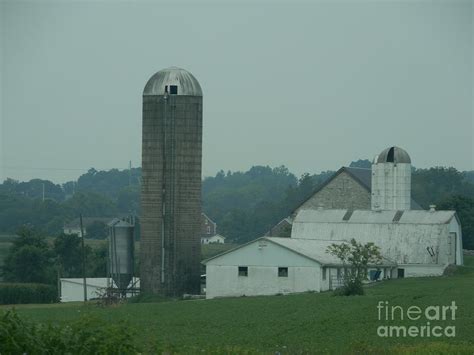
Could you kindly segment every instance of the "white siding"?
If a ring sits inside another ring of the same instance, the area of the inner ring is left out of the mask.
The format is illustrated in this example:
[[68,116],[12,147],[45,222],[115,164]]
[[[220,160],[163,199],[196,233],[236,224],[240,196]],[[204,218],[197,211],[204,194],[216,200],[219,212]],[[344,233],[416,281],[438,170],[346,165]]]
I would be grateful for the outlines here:
[[[65,279],[61,279],[61,302],[84,301],[84,292],[82,283]],[[107,282],[105,278],[101,279],[96,279],[93,286],[90,283],[91,279],[87,279],[87,296],[88,300],[95,298],[98,298],[101,293],[105,290],[107,286]],[[99,280],[99,282],[96,281]]]
[[403,163],[394,164],[394,163],[387,162],[385,163],[376,163],[372,165],[372,209],[391,210],[410,210],[411,204],[411,164]]
[[[396,211],[384,211],[380,212],[366,211],[355,211],[349,221],[341,221],[346,210],[322,211],[300,211],[293,224],[292,238],[340,241],[348,241],[353,238],[362,243],[372,242],[381,248],[382,255],[388,259],[401,264],[448,265],[451,261],[448,254],[448,239],[450,232],[455,232],[457,237],[456,248],[456,264],[462,264],[462,247],[460,226],[454,212],[442,211],[438,212],[418,211],[405,211],[399,223],[390,223]],[[412,220],[417,218],[424,223],[413,223]],[[430,255],[427,248],[433,251],[434,256]],[[321,222],[325,220],[329,222]]]
[[436,276],[440,276],[443,274],[445,267],[442,265],[416,265],[410,264],[412,265],[399,265],[398,268],[405,270],[405,277],[415,277]]
[[[258,240],[240,248],[210,260],[206,264],[206,298],[237,296],[271,295],[281,293],[289,293],[309,291],[320,291],[320,283],[321,279],[320,266],[317,262],[296,253],[283,247],[264,240]],[[288,277],[278,277],[278,267],[288,267]],[[248,276],[239,276],[238,266],[248,267]]]
[[238,266],[228,265],[207,265],[206,270],[206,298],[237,296],[242,296],[271,295],[310,291],[320,291],[319,283],[320,275],[320,268],[316,265],[312,267],[288,267],[288,277],[278,277],[278,266],[248,266],[248,276],[238,276]]

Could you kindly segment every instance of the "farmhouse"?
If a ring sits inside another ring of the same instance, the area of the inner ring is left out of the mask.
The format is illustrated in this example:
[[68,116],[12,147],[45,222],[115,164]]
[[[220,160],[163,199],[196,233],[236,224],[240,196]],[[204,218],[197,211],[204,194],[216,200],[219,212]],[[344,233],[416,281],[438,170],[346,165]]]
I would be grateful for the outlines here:
[[[87,228],[91,226],[92,224],[97,223],[101,223],[105,226],[112,219],[109,217],[83,217],[83,231],[84,235],[87,235]],[[63,233],[69,235],[76,234],[77,236],[81,236],[81,231],[80,220],[81,219],[77,218],[68,223],[64,224],[63,229]]]
[[[461,225],[455,211],[436,211],[434,205],[428,210],[415,210],[416,205],[411,198],[411,161],[409,155],[401,148],[389,147],[375,157],[372,167],[370,182],[369,199],[363,189],[353,188],[344,190],[345,181],[355,181],[362,187],[359,181],[347,171],[343,170],[325,185],[327,190],[321,189],[296,210],[291,222],[291,238],[266,236],[205,261],[207,278],[206,298],[249,295],[266,295],[310,291],[324,291],[339,286],[344,269],[340,261],[326,252],[328,245],[348,242],[352,239],[364,244],[370,242],[379,247],[383,258],[380,264],[369,266],[381,278],[440,276],[449,264],[463,265]],[[337,186],[342,186],[339,194],[347,194],[344,199],[335,198],[338,202],[331,202],[328,188],[332,184],[336,196]],[[349,207],[340,207],[345,202]]]
[[212,236],[202,236],[201,239],[201,244],[224,244],[225,242],[225,237],[219,234],[216,234]]
[[204,213],[201,213],[201,235],[200,239],[202,244],[211,244],[216,243],[221,244],[225,243],[225,237],[217,233],[217,224]]

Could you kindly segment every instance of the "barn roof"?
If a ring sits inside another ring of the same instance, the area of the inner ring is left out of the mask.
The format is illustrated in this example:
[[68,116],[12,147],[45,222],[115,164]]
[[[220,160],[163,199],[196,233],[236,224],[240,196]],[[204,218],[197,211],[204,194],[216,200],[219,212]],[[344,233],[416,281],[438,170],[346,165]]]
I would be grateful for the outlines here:
[[[286,238],[269,237],[265,239],[311,259],[325,266],[335,265],[342,265],[341,260],[335,256],[326,252],[327,248],[332,244],[337,244],[342,242],[327,240],[304,239]],[[382,258],[382,262],[377,265],[383,266],[396,266],[395,262],[391,261],[386,258]]]
[[353,211],[344,209],[338,210],[301,210],[297,215],[293,223],[316,223],[367,224],[390,224],[394,223],[399,224],[448,224],[456,215],[456,211],[441,211],[409,210],[402,211],[390,210],[379,211],[365,210],[355,210]]
[[[248,245],[258,242],[260,243],[265,242],[270,242],[282,247],[302,256],[317,262],[324,266],[341,266],[342,264],[341,260],[335,256],[326,252],[327,248],[332,244],[342,243],[342,241],[319,240],[313,239],[299,239],[289,238],[267,237],[262,237],[217,255],[202,261],[203,264],[207,264],[207,262],[231,253]],[[376,265],[379,266],[395,266],[396,263],[386,258],[382,258],[382,262]],[[245,265],[245,259],[241,262]]]

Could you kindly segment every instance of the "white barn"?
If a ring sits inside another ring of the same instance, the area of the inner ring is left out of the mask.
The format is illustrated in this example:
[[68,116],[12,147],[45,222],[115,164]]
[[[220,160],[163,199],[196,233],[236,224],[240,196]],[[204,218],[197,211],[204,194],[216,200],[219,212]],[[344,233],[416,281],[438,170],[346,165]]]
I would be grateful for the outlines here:
[[[206,260],[206,298],[284,294],[311,291],[319,292],[332,289],[340,284],[342,280],[342,265],[339,259],[325,252],[327,247],[333,242],[323,240],[263,237]],[[384,270],[383,277],[390,277],[397,265],[385,259],[375,267]]]
[[397,147],[389,147],[375,157],[372,167],[371,210],[300,208],[292,223],[291,238],[264,237],[204,261],[206,268],[206,298],[249,295],[267,295],[311,291],[322,291],[333,289],[341,280],[342,266],[341,261],[325,252],[330,244],[348,242],[352,239],[364,244],[371,242],[380,248],[383,259],[379,265],[371,265],[372,270],[380,271],[382,278],[441,276],[448,265],[463,265],[461,224],[455,211],[435,211],[434,207],[429,210],[411,210],[411,160],[407,152]]
[[372,242],[379,247],[383,256],[397,263],[397,277],[430,276],[440,276],[448,264],[463,265],[461,225],[455,211],[380,211],[358,210],[354,211],[346,210],[303,210],[296,216],[292,229],[292,238],[330,241],[335,243],[349,240],[353,238],[362,243]]

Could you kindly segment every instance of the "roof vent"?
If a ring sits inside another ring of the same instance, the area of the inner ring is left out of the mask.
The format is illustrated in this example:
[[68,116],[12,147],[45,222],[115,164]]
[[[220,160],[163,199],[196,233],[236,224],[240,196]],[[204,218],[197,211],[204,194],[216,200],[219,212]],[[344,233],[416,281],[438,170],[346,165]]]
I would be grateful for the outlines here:
[[429,211],[431,212],[435,212],[436,210],[436,205],[429,205]]

